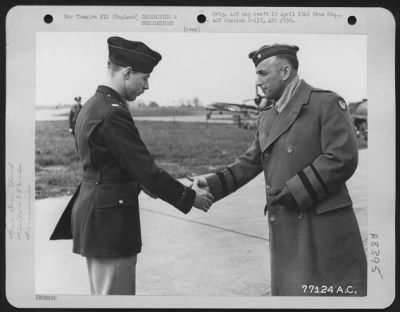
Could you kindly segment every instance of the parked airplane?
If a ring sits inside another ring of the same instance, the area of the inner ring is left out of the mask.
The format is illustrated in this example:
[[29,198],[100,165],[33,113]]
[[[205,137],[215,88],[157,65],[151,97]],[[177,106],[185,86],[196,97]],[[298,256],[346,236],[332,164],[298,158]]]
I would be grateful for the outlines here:
[[[267,106],[267,101],[265,97],[260,94],[258,88],[256,88],[256,96],[257,97],[243,100],[243,104],[232,103],[220,102],[216,102],[209,105],[205,108],[208,110],[207,115],[207,119],[210,119],[212,115],[212,112],[217,111],[221,115],[224,111],[234,115],[232,117],[234,122],[238,124],[239,127],[248,128],[256,128],[256,120],[259,112]],[[252,104],[244,104],[249,102]]]
[[[225,111],[232,113],[234,113],[233,120],[237,123],[239,127],[250,128],[256,128],[256,119],[260,111],[271,104],[271,103],[267,101],[265,97],[261,95],[257,86],[256,88],[256,97],[251,99],[244,100],[243,102],[253,102],[253,105],[231,103],[219,102],[213,103],[206,107],[208,111],[207,114],[207,119],[211,118],[212,111],[218,111],[220,115]],[[352,117],[357,137],[367,140],[368,138],[368,123],[367,119],[368,111],[368,99],[362,99],[361,101],[349,103],[349,110]]]
[[[256,124],[255,122],[260,111],[260,107],[255,104],[254,105],[246,104],[229,103],[223,102],[216,102],[211,104],[206,107],[207,111],[207,120],[212,118],[212,113],[217,111],[219,115],[225,114],[224,113],[232,115],[232,121],[240,127],[246,128],[255,128]],[[214,117],[213,119],[227,119],[221,116],[222,117]],[[253,101],[255,99],[250,99]],[[246,100],[242,102],[247,102]]]
[[258,111],[260,109],[256,106],[243,104],[230,103],[224,102],[216,102],[206,106],[207,110],[212,112],[213,111],[218,111],[221,115],[224,111],[233,112],[241,112],[245,111],[250,110]]

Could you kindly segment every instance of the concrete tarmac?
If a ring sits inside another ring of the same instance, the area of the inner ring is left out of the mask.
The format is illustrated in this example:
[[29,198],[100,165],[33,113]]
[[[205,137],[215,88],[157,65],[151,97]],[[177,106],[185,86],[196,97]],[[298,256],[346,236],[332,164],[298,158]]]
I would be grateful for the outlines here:
[[[214,204],[207,214],[195,208],[186,216],[165,202],[153,199],[142,193],[139,198],[141,207],[141,220],[143,247],[138,257],[137,272],[137,295],[202,296],[261,296],[270,294],[270,263],[267,220],[263,213],[265,203],[264,178],[262,174],[230,196]],[[36,294],[68,294],[89,295],[90,291],[85,258],[72,253],[72,244],[70,240],[50,241],[49,237],[70,197],[42,199],[35,202]],[[358,169],[347,184],[351,195],[365,246],[367,238],[367,210],[368,188],[367,184],[368,160],[368,150],[361,150]],[[182,180],[185,184],[190,181]]]

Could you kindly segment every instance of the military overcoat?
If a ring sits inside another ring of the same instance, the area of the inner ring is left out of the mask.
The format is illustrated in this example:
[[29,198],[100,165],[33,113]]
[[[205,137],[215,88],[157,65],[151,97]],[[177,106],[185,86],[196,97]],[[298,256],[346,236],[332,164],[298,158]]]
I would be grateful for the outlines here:
[[142,245],[138,198],[139,191],[142,186],[158,197],[174,206],[184,213],[189,213],[195,198],[195,192],[174,179],[166,172],[157,166],[141,138],[133,120],[124,102],[116,91],[106,86],[99,86],[94,96],[85,103],[77,119],[75,138],[83,169],[82,181],[66,208],[50,239],[73,239],[73,252],[89,257],[120,257],[129,256],[140,252]]
[[[357,167],[358,153],[356,140],[351,120],[345,102],[333,92],[315,89],[302,80],[284,110],[279,115],[273,107],[261,112],[258,121],[258,128],[254,142],[244,155],[225,169],[207,178],[211,192],[217,201],[239,188],[263,171],[265,176],[266,197],[268,216],[271,259],[271,281],[272,295],[365,295],[367,267],[365,254],[359,228],[345,182],[351,177]],[[286,185],[298,205],[294,207],[269,204],[274,194]]]

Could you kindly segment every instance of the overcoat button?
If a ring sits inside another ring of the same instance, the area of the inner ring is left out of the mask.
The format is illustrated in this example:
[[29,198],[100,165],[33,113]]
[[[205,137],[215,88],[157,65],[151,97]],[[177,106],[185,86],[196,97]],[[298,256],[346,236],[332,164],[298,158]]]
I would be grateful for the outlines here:
[[294,152],[294,147],[292,146],[288,146],[287,151],[290,155],[292,153]]
[[276,220],[276,216],[275,215],[271,215],[270,217],[270,221],[273,222]]
[[123,204],[125,202],[123,200],[119,200],[118,202],[119,204]]
[[266,184],[266,188],[268,191],[271,187],[271,185],[270,184]]
[[298,219],[302,220],[300,219],[303,219],[304,215],[303,213],[299,213],[298,218]]

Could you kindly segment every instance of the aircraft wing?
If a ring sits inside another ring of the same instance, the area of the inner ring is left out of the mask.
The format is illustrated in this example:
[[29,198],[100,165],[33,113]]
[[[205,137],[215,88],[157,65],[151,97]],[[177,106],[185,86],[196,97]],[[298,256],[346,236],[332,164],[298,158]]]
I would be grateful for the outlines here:
[[229,111],[232,112],[239,112],[245,110],[257,110],[259,109],[255,106],[243,104],[229,103],[221,102],[217,102],[207,106],[206,109],[211,110]]

